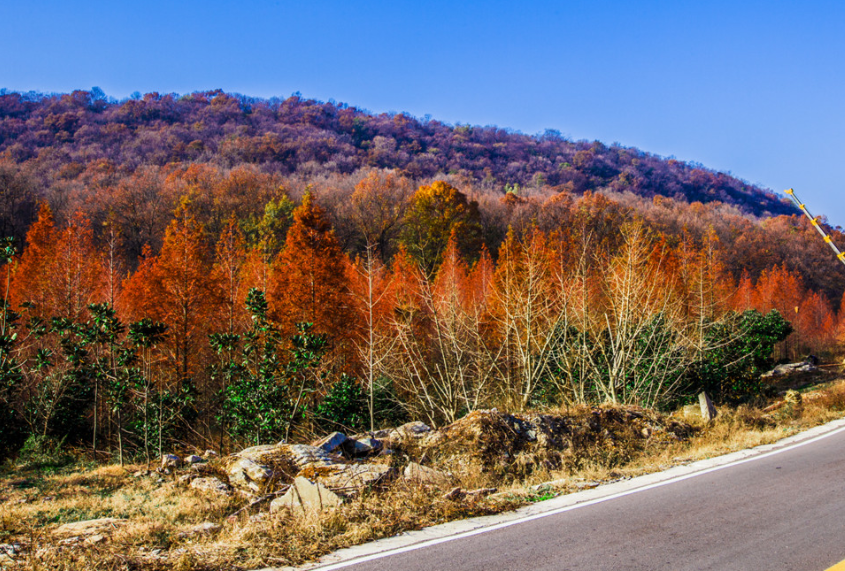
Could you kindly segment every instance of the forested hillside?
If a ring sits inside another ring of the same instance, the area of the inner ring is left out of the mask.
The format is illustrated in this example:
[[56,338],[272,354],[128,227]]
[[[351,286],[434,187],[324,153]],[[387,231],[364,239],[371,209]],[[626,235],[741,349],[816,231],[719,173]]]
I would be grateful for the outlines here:
[[14,448],[30,435],[89,443],[96,450],[149,457],[170,442],[259,442],[340,427],[357,430],[414,417],[439,426],[478,408],[499,406],[511,409],[606,402],[669,408],[703,388],[725,403],[752,398],[763,390],[758,374],[776,358],[835,353],[845,317],[840,309],[845,272],[807,221],[774,195],[723,174],[626,148],[566,140],[556,135],[528,136],[490,127],[451,126],[401,115],[374,115],[342,105],[293,98],[265,101],[215,92],[179,96],[151,94],[117,103],[96,91],[52,96],[0,93],[0,233],[10,238],[4,249],[5,304],[0,325],[0,398],[5,447]]
[[790,213],[789,208],[774,195],[729,176],[697,166],[655,156],[635,149],[584,141],[572,142],[551,131],[542,136],[528,136],[495,127],[449,126],[434,120],[418,120],[403,114],[374,115],[346,105],[294,98],[263,100],[214,91],[181,96],[152,93],[122,102],[111,101],[96,89],[52,96],[0,92],[0,152],[17,163],[30,162],[40,184],[56,179],[70,181],[86,176],[92,165],[109,166],[122,175],[144,165],[164,166],[171,163],[198,162],[229,168],[245,164],[258,165],[262,172],[306,176],[351,173],[363,167],[397,169],[413,180],[453,173],[485,190],[502,193],[507,186],[545,187],[576,193],[603,188],[650,197],[658,195],[705,203],[716,200],[739,206],[742,211],[758,215]]

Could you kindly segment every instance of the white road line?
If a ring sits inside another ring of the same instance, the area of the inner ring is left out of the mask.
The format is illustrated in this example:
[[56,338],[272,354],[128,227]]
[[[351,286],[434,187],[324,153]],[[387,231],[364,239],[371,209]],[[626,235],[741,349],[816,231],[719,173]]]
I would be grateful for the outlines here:
[[[304,568],[325,571],[347,568],[356,565],[449,542],[506,528],[515,525],[559,514],[664,486],[783,453],[808,445],[845,431],[845,419],[841,419],[788,438],[783,441],[765,446],[772,447],[781,445],[785,442],[817,430],[828,428],[832,425],[840,425],[840,427],[811,438],[770,451],[716,466],[699,470],[665,480],[609,495],[546,511],[517,518],[507,521],[439,538],[421,541],[408,546],[391,549],[381,552],[357,557],[337,563],[324,565],[315,564]],[[747,453],[754,449],[737,452],[727,455]],[[654,473],[642,477],[654,476],[660,473]],[[719,461],[718,457],[707,461]],[[567,499],[566,495],[559,499]],[[269,568],[263,571],[272,571]]]

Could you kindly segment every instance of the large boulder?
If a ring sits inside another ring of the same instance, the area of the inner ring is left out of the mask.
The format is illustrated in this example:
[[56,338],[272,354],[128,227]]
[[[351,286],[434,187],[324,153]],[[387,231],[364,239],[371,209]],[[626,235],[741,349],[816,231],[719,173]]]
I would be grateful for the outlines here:
[[320,483],[313,482],[300,476],[295,479],[287,493],[283,496],[273,500],[270,505],[270,511],[275,512],[286,508],[297,514],[303,514],[338,506],[342,503],[342,498]]
[[272,444],[255,446],[242,450],[235,455],[236,458],[246,459],[267,467],[274,472],[274,477],[284,482],[291,482],[300,468],[297,461],[298,456],[295,451],[290,450],[292,447],[286,444]]
[[362,490],[382,483],[393,478],[396,474],[396,470],[389,466],[378,464],[336,464],[329,466],[313,466],[305,469],[299,474],[325,486],[338,493],[346,495],[353,495],[358,493]]
[[317,467],[333,465],[337,462],[336,458],[321,448],[304,444],[291,445],[281,443],[277,444],[253,446],[235,454],[228,466],[229,480],[233,485],[257,492],[264,491],[272,483],[279,482],[290,483],[302,469],[310,466]]
[[329,466],[337,463],[336,459],[322,448],[317,447],[304,444],[285,445],[290,458],[300,471],[309,466]]
[[413,421],[400,426],[392,430],[389,435],[389,439],[401,441],[411,438],[420,438],[431,432],[431,427],[420,421]]
[[286,453],[284,446],[280,446],[275,444],[270,444],[266,445],[260,445],[249,447],[235,454],[236,457],[241,458],[248,459],[260,464],[272,464],[286,457]]

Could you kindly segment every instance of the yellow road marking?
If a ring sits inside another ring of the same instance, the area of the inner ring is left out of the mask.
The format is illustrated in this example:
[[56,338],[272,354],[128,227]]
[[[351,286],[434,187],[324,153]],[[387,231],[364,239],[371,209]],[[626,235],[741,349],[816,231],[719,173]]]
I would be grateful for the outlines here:
[[843,560],[843,561],[833,566],[826,570],[827,571],[845,571],[845,560]]

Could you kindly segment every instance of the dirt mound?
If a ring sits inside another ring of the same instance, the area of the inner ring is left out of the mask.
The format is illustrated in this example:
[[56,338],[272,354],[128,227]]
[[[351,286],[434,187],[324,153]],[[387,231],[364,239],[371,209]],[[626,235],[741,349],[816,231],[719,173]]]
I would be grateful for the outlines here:
[[418,445],[419,449],[408,455],[424,458],[441,467],[458,472],[474,468],[507,480],[527,477],[536,470],[543,468],[547,470],[576,469],[589,462],[598,462],[605,466],[613,466],[626,462],[649,445],[687,438],[694,430],[691,426],[666,419],[658,414],[633,407],[616,407],[605,406],[593,408],[582,407],[565,414],[510,414],[492,410],[474,411],[456,422],[437,431]]

